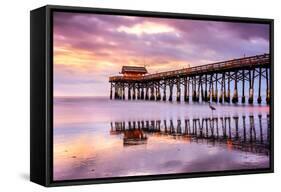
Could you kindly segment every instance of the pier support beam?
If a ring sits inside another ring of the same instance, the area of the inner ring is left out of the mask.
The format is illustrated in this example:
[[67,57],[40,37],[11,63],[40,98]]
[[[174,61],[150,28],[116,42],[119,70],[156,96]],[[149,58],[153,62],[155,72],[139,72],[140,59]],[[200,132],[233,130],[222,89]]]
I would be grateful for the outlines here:
[[188,76],[187,87],[187,100],[189,103],[190,99],[190,79]]
[[154,89],[154,84],[153,84],[150,89],[151,89],[150,101],[151,100],[155,100]]
[[141,91],[141,100],[144,100],[144,88],[142,84]]
[[226,96],[225,97],[225,102],[230,103],[230,72],[228,72],[228,78],[227,82],[228,84],[227,88],[227,92],[225,92]]
[[122,99],[125,100],[125,86],[123,82],[122,87]]
[[156,97],[157,101],[160,101],[161,100],[160,87],[160,83],[158,80],[157,84],[157,88],[155,89],[157,89],[156,93]]
[[213,102],[217,102],[218,88],[218,75],[216,72],[215,77],[215,89],[214,93],[212,88],[212,100]]
[[210,94],[210,98],[213,102],[214,92],[214,88],[213,77],[213,73],[210,78],[211,88]]
[[249,70],[249,97],[248,102],[249,104],[253,104],[254,92],[253,88],[254,86],[255,71],[255,69],[253,70],[253,74],[251,77],[251,70]]
[[203,77],[199,76],[198,91],[197,89],[196,101],[198,101],[199,103],[200,99],[200,93],[201,95],[201,100],[203,103],[204,99],[204,94],[203,85],[202,78]]
[[145,98],[145,100],[149,100],[149,89],[148,85],[146,85]]
[[238,102],[238,98],[237,83],[237,71],[235,71],[235,75],[234,86],[234,91],[232,99],[232,103],[237,103]]
[[166,81],[164,81],[163,86],[163,96],[162,100],[165,101],[166,101]]
[[186,77],[185,82],[185,102],[189,102],[189,77]]
[[129,83],[128,88],[128,100],[131,100],[131,85]]
[[122,86],[120,84],[118,87],[118,99],[122,99]]
[[187,77],[185,77],[184,80],[184,100],[186,103],[187,99]]
[[213,74],[211,75],[210,76],[210,80],[208,84],[209,84],[209,87],[206,100],[208,102],[210,102],[211,94],[213,91],[212,92],[213,87],[212,82],[212,78]]
[[219,100],[220,103],[224,102],[223,101],[223,99],[225,95],[224,91],[225,89],[224,90],[225,82],[225,75],[223,72],[221,79],[221,90]]
[[137,99],[140,100],[141,96],[140,88],[138,84],[137,93]]
[[261,104],[262,99],[261,98],[261,79],[262,73],[262,69],[260,66],[259,71],[259,79],[258,92],[258,96],[257,100],[258,104]]
[[113,85],[114,84],[110,83],[110,99],[112,99],[112,91]]
[[180,82],[180,78],[178,78],[177,81],[177,101],[180,102],[181,98],[181,91]]
[[172,101],[173,93],[173,83],[170,82],[169,85],[170,94],[169,97],[169,101]]
[[270,104],[270,86],[268,72],[269,74],[268,70],[270,70],[266,68],[266,103],[269,104]]
[[135,100],[136,98],[136,91],[135,84],[133,84],[133,92],[132,99]]
[[118,87],[118,99],[122,99],[122,88],[120,84]]
[[118,99],[118,85],[119,84],[115,83],[114,90],[114,99]]
[[158,87],[156,82],[155,89],[155,99],[158,100]]
[[[192,77],[192,101],[195,102],[196,100],[196,90],[195,77]],[[200,79],[199,82],[200,84]]]
[[207,89],[208,91],[207,84],[207,73],[205,76],[205,90],[204,97],[204,101],[207,101]]
[[245,103],[245,70],[242,70],[242,95],[241,102],[244,103]]

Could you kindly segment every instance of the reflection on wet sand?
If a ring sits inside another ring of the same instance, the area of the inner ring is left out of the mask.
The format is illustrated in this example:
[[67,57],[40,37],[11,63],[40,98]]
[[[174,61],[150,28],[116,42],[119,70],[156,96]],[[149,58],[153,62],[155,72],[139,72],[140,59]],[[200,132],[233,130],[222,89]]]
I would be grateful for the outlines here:
[[124,136],[123,141],[124,145],[131,145],[146,144],[147,139],[146,135],[142,130],[138,129],[136,131],[136,129],[134,130],[124,130]]
[[[254,116],[253,114],[248,116],[219,117],[197,118],[193,118],[181,120],[182,119],[172,120],[148,120],[121,122],[111,122],[110,135],[123,134],[123,145],[126,146],[141,144],[147,144],[147,140],[151,135],[161,137],[171,136],[170,139],[178,139],[198,143],[206,143],[211,145],[224,144],[228,148],[247,152],[258,153],[269,155],[269,117],[267,114],[267,127],[263,127],[262,120],[262,115]],[[257,129],[259,130],[257,134]]]

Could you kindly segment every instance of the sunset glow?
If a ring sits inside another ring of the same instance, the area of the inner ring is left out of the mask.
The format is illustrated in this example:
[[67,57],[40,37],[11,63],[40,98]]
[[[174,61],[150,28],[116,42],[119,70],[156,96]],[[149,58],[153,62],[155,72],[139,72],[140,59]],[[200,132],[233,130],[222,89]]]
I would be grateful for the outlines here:
[[269,30],[268,25],[258,24],[190,20],[170,19],[124,16],[116,16],[78,13],[68,13],[54,12],[54,96],[107,96],[109,91],[108,77],[119,73],[123,65],[142,66],[146,66],[149,73],[178,69],[190,66],[194,66],[246,56],[267,53],[269,52]]
[[[128,27],[124,26],[120,26],[117,30],[119,32],[124,32],[130,34],[142,35],[145,34],[155,34],[166,33],[170,33],[175,32],[175,29],[167,25],[160,24],[151,22],[145,22],[137,24],[136,24],[132,26]],[[176,33],[175,35],[177,35]]]

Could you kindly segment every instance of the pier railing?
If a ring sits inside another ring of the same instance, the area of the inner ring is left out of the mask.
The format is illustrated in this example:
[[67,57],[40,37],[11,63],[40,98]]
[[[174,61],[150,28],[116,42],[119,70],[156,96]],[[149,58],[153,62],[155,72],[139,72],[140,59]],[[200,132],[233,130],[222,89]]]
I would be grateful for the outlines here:
[[216,72],[232,70],[243,69],[251,68],[256,67],[261,67],[269,65],[270,61],[270,57],[269,54],[262,54],[264,55],[259,55],[230,60],[221,62],[192,67],[176,70],[151,74],[146,75],[137,77],[115,76],[108,77],[110,82],[119,81],[143,81],[156,80],[168,78],[172,78],[182,76],[189,76],[201,74],[206,74]]
[[[224,103],[238,103],[240,93],[242,94],[241,103],[246,103],[246,90],[245,85],[248,84],[248,102],[253,105],[254,97],[254,82],[257,81],[258,87],[257,101],[260,105],[262,101],[262,95],[265,95],[267,104],[270,103],[270,54],[263,54],[254,56],[220,62],[170,71],[151,74],[136,77],[128,76],[115,76],[109,77],[110,87],[110,98],[119,99],[126,99],[126,91],[128,100],[132,99],[166,101],[166,100],[173,101],[173,90],[176,89],[176,100],[181,102],[181,97],[184,96],[184,101],[189,102],[190,98],[194,102],[198,102],[203,101],[208,102],[210,101]],[[239,83],[243,90],[237,88]],[[231,97],[231,89],[233,89],[232,100]]]

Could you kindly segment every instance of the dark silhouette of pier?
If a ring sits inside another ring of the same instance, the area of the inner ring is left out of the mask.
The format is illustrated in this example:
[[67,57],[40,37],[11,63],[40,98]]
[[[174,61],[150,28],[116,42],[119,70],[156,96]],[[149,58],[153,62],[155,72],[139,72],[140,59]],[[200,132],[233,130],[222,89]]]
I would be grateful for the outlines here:
[[[267,154],[268,156],[269,152],[270,121],[268,114],[266,117],[249,115],[250,116],[217,117],[195,118],[190,118],[182,120],[181,119],[173,120],[148,120],[121,122],[111,122],[110,127],[111,125],[110,135],[123,134],[124,136],[124,145],[130,145],[125,139],[129,139],[139,141],[144,140],[139,144],[146,144],[146,140],[149,140],[149,136],[168,137],[171,139],[176,139],[185,140],[189,142],[204,143],[215,145],[225,144],[232,149],[249,152]],[[263,118],[267,120],[266,126],[262,122]],[[134,135],[130,138],[128,135]],[[137,144],[135,141],[133,144]]]
[[[173,101],[174,88],[176,88],[176,101],[180,102],[183,96],[184,101],[188,103],[191,99],[194,103],[201,101],[206,102],[210,101],[224,103],[238,103],[239,99],[238,95],[241,94],[241,103],[246,103],[245,84],[248,83],[248,103],[252,104],[254,101],[254,84],[257,80],[258,86],[257,104],[262,102],[261,83],[264,78],[266,83],[265,93],[266,97],[265,100],[268,105],[270,102],[270,54],[263,54],[220,62],[177,70],[151,74],[147,74],[147,70],[143,67],[136,67],[124,66],[122,69],[122,75],[114,76],[109,77],[110,87],[110,99],[146,100],[167,101],[165,100]],[[242,87],[239,94],[238,85],[240,83]],[[233,87],[231,87],[231,83],[233,83]],[[166,93],[168,89],[169,94]]]

